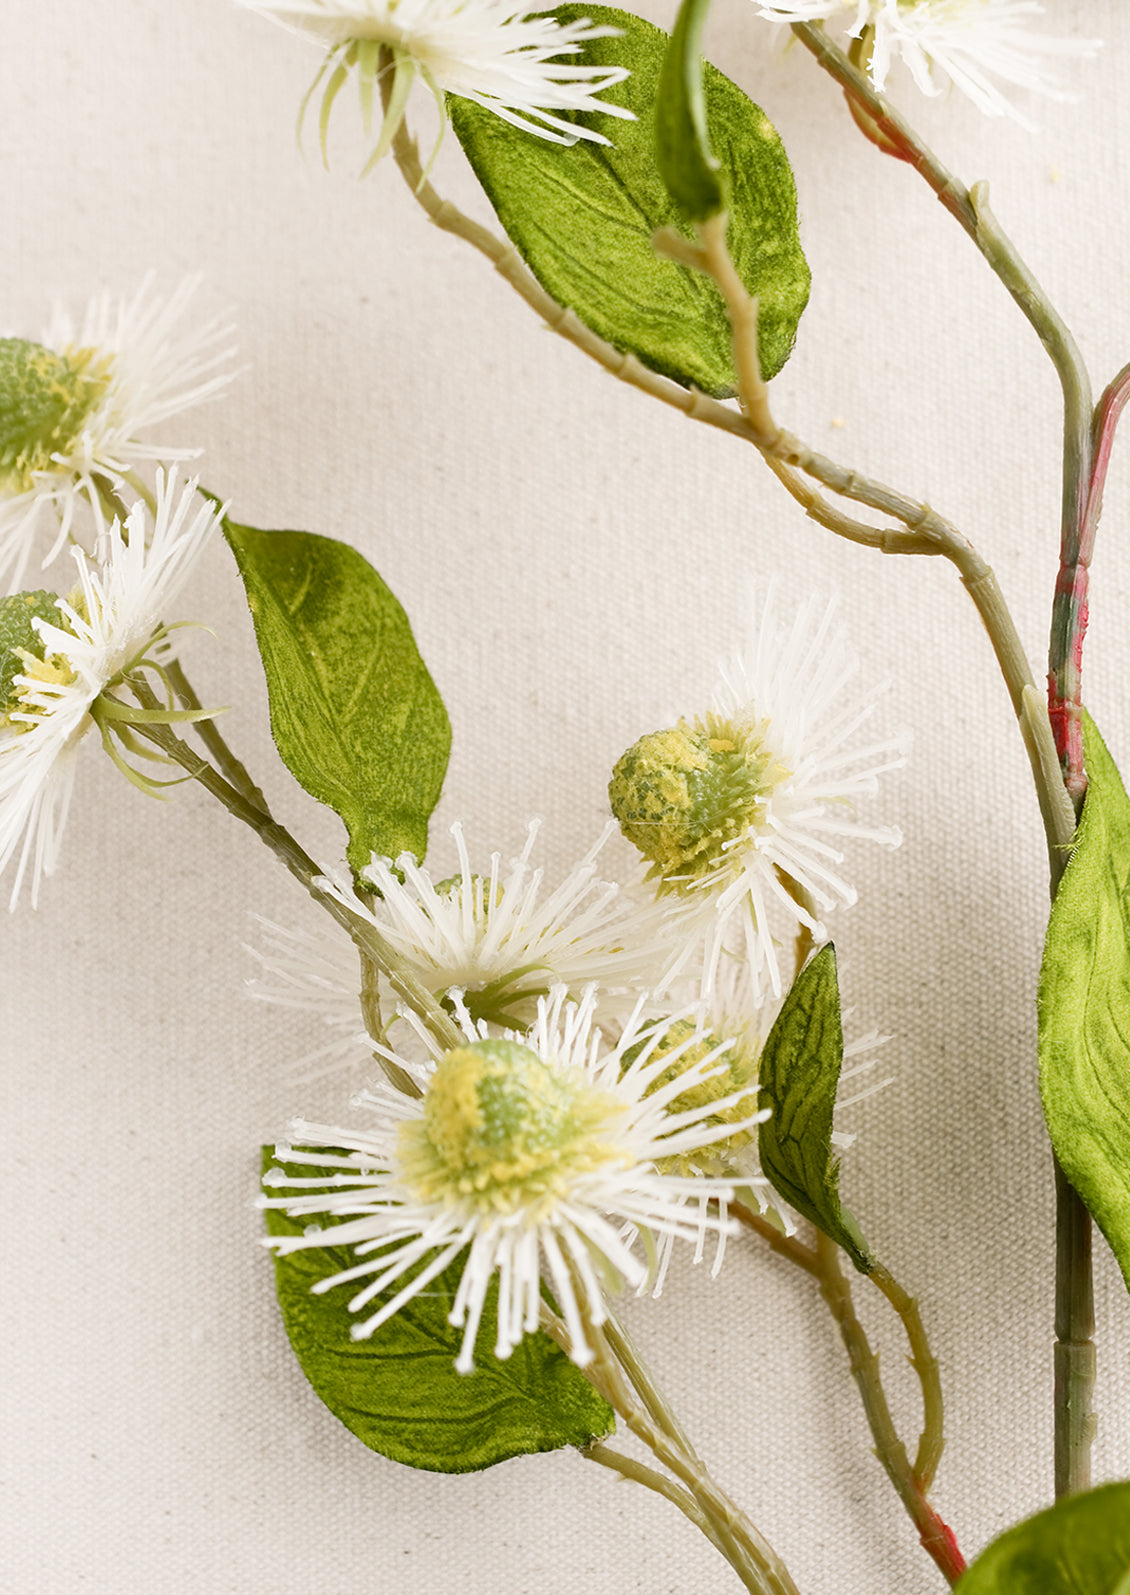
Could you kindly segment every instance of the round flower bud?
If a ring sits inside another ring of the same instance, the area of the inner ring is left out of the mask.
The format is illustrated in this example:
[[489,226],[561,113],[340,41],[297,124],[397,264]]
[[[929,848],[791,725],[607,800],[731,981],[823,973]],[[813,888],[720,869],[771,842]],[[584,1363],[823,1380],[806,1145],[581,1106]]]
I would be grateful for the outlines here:
[[772,755],[765,749],[759,730],[745,730],[712,717],[691,727],[686,721],[639,739],[617,762],[609,786],[610,804],[624,834],[652,864],[648,874],[673,890],[704,875],[722,861],[726,847],[741,838],[755,825],[781,772],[774,772]]
[[594,1133],[617,1104],[577,1073],[552,1067],[527,1045],[507,1039],[487,1039],[456,1048],[442,1057],[427,1090],[421,1119],[401,1126],[401,1149],[410,1181],[423,1199],[457,1198],[467,1207],[505,1213],[528,1207],[541,1196],[551,1200],[569,1180],[615,1155],[615,1149]]
[[91,350],[58,352],[24,339],[0,338],[0,491],[15,494],[27,492],[34,486],[34,473],[51,469],[53,455],[72,452],[92,412],[97,408],[109,384],[109,371],[100,368]]

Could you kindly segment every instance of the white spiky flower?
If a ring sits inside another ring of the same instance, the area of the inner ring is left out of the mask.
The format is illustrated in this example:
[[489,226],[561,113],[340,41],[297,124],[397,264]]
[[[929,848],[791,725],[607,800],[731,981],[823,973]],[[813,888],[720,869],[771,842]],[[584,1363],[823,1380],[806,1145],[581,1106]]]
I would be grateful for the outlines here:
[[413,77],[417,72],[440,103],[445,93],[472,100],[512,124],[551,142],[571,144],[581,139],[607,144],[607,137],[587,125],[567,119],[561,112],[596,112],[632,119],[632,112],[596,97],[629,75],[624,67],[568,64],[558,58],[576,56],[589,40],[618,35],[622,30],[583,19],[562,24],[552,15],[513,0],[238,0],[245,7],[317,40],[328,52],[309,94],[327,77],[321,112],[322,142],[334,100],[351,72],[357,75],[367,131],[370,126],[374,91],[383,71],[384,51],[392,54],[392,85],[378,143],[370,164],[385,153],[400,122]]
[[[315,1291],[364,1282],[348,1302],[350,1312],[373,1310],[350,1330],[355,1339],[367,1338],[465,1253],[449,1321],[463,1332],[456,1368],[469,1373],[491,1279],[499,1278],[495,1356],[504,1358],[540,1323],[543,1266],[557,1299],[576,1364],[585,1365],[594,1355],[585,1327],[606,1320],[606,1294],[645,1284],[650,1269],[636,1247],[670,1238],[700,1243],[707,1232],[720,1238],[729,1232],[727,1182],[660,1172],[657,1164],[715,1140],[721,1132],[709,1116],[720,1104],[669,1113],[671,1098],[700,1081],[715,1064],[710,1057],[692,1067],[681,1081],[651,1089],[670,1060],[651,1058],[648,1031],[631,1022],[616,1048],[607,1048],[594,1024],[594,992],[574,1005],[560,986],[540,1006],[530,1034],[488,1037],[461,1012],[466,1043],[440,1055],[426,1071],[386,1050],[385,1055],[419,1080],[424,1094],[417,1100],[380,1085],[356,1099],[376,1121],[363,1131],[297,1121],[275,1155],[286,1165],[310,1168],[310,1176],[272,1169],[264,1183],[285,1193],[260,1202],[299,1218],[322,1213],[338,1221],[326,1230],[266,1239],[282,1253],[316,1245],[353,1246],[360,1262],[316,1284]],[[747,1090],[748,1124],[760,1117]]]
[[0,872],[19,855],[10,906],[14,908],[29,871],[33,906],[37,900],[40,878],[54,871],[72,792],[78,744],[96,723],[105,747],[139,786],[147,779],[124,764],[111,739],[118,734],[127,744],[130,721],[200,719],[207,711],[133,709],[109,692],[129,672],[145,665],[148,652],[164,634],[163,617],[204,546],[220,512],[195,500],[195,480],[182,487],[158,470],[156,507],[152,522],[143,504],[134,505],[123,529],[117,519],[100,534],[95,559],[74,547],[78,586],[66,600],[44,592],[18,594],[0,601]]
[[[408,853],[394,863],[376,857],[361,874],[380,896],[371,908],[358,899],[347,881],[326,880],[327,890],[374,925],[405,971],[440,999],[456,991],[473,1019],[521,1029],[534,1020],[537,999],[559,983],[576,995],[591,982],[601,985],[603,1007],[631,1008],[640,989],[655,981],[673,955],[667,916],[650,901],[636,901],[617,884],[599,879],[597,857],[614,826],[610,824],[577,865],[552,889],[546,887],[543,868],[532,861],[541,821],[531,821],[523,850],[506,864],[496,851],[480,874],[474,870],[460,822],[451,825],[459,866],[458,874],[438,881]],[[358,1014],[355,972],[347,992],[341,1028],[346,1029],[345,1013]],[[295,961],[303,956],[297,946],[285,982],[293,984]],[[344,957],[324,953],[344,969]],[[262,987],[259,994],[270,997],[272,988]]]
[[641,738],[617,762],[609,788],[611,807],[623,831],[650,863],[649,876],[668,909],[682,948],[669,973],[677,973],[695,946],[703,947],[703,992],[710,995],[723,953],[744,951],[758,1002],[783,990],[773,922],[791,932],[803,925],[818,940],[826,934],[817,914],[855,901],[857,893],[841,873],[840,841],[851,837],[896,846],[902,838],[897,828],[868,826],[856,814],[858,802],[876,792],[879,776],[906,763],[901,738],[864,738],[880,689],[861,689],[855,679],[860,666],[841,627],[834,623],[835,604],[811,598],[788,625],[777,620],[771,590],[757,619],[750,648],[726,665],[710,712]]
[[79,323],[60,307],[39,344],[16,337],[0,338],[0,578],[11,590],[20,583],[34,548],[41,512],[53,509],[57,524],[42,564],[46,568],[74,532],[80,503],[93,505],[97,524],[106,492],[137,494],[136,471],[158,460],[167,464],[196,457],[200,450],[146,441],[142,433],[219,394],[231,378],[231,326],[217,319],[198,326],[180,326],[200,279],[188,278],[166,299],[154,293],[148,276],[131,298],[115,299],[105,292],[92,299]]
[[760,16],[779,23],[851,17],[848,35],[857,38],[872,29],[869,73],[877,89],[884,90],[893,60],[901,57],[919,90],[928,96],[941,93],[946,78],[987,115],[1009,115],[1026,127],[1033,125],[1015,107],[999,84],[1062,100],[1070,97],[1058,86],[1052,64],[1057,58],[1088,58],[1101,48],[1101,41],[1053,37],[1033,31],[1031,22],[1045,13],[1038,0],[784,0],[757,0]]

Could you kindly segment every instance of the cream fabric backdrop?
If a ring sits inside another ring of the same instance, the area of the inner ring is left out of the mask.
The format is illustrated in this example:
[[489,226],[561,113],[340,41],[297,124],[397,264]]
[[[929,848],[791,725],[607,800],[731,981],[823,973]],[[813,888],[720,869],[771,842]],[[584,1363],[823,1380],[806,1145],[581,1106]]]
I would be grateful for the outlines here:
[[[544,814],[547,858],[564,870],[601,826],[608,766],[637,734],[703,701],[718,657],[743,638],[753,584],[841,592],[869,671],[892,680],[884,722],[915,728],[913,757],[874,811],[904,826],[901,851],[852,850],[862,903],[833,926],[856,1024],[890,1032],[891,1089],[856,1113],[847,1193],[880,1254],[920,1297],[946,1381],[949,1442],[935,1497],[968,1552],[1050,1497],[1051,1176],[1033,1076],[1034,989],[1046,895],[1043,843],[1021,746],[976,617],[948,566],[890,559],[840,543],[804,519],[751,454],[620,387],[543,329],[471,252],[428,227],[390,164],[358,183],[362,146],[351,94],[335,114],[332,171],[295,152],[294,115],[316,59],[302,44],[223,0],[8,0],[0,56],[0,325],[34,337],[57,295],[77,308],[97,286],[128,292],[151,267],[162,288],[202,271],[201,310],[233,312],[247,369],[228,398],[186,422],[185,436],[206,446],[204,477],[251,524],[305,527],[355,540],[404,602],[455,725],[451,770],[432,832],[434,861],[448,871],[455,816],[480,852],[518,850],[529,815]],[[309,925],[313,913],[270,856],[199,791],[148,804],[89,750],[58,876],[4,930],[7,1419],[0,1585],[21,1592],[435,1595],[588,1595],[731,1587],[714,1551],[665,1505],[563,1452],[462,1478],[419,1474],[366,1452],[317,1403],[288,1352],[253,1209],[257,1147],[298,1110],[343,1112],[348,1086],[291,1086],[286,1062],[319,1041],[317,1026],[247,1001],[253,912]],[[1056,540],[1058,400],[1051,364],[977,254],[912,174],[869,149],[804,51],[783,52],[745,0],[719,0],[708,45],[781,128],[797,177],[814,296],[775,396],[779,415],[816,446],[940,506],[995,563],[1040,678]],[[631,1323],[708,1459],[786,1558],[805,1595],[904,1595],[941,1586],[875,1462],[836,1332],[807,1281],[757,1250],[736,1246],[717,1282],[680,1268],[662,1302],[631,1307]],[[1126,292],[1130,14],[1120,0],[1050,0],[1048,29],[1108,40],[1100,61],[1067,69],[1082,103],[1032,105],[1041,133],[983,119],[964,99],[926,103],[900,80],[901,100],[959,175],[990,178],[996,209],[1075,330],[1100,386],[1130,355],[1130,293]],[[182,607],[216,629],[187,642],[193,673],[284,817],[319,858],[339,856],[338,825],[295,788],[271,749],[249,619],[228,553],[216,545]],[[1088,699],[1117,757],[1129,764],[1130,448],[1118,443],[1096,565]],[[1099,1478],[1130,1474],[1130,1312],[1116,1269],[1099,1247]],[[859,1288],[907,1435],[920,1413],[896,1325]],[[451,139],[435,180],[486,217]]]

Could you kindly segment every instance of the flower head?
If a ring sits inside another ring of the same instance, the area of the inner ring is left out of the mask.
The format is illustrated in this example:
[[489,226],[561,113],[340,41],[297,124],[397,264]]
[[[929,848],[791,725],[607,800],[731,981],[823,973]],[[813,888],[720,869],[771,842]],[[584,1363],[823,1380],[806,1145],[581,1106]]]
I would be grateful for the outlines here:
[[1091,57],[1100,47],[1100,41],[1055,38],[1033,32],[1029,23],[1045,9],[1035,0],[790,0],[786,3],[759,0],[759,15],[776,22],[813,21],[851,14],[850,36],[861,39],[870,30],[869,72],[876,89],[884,90],[894,57],[902,57],[917,87],[928,96],[940,93],[939,72],[987,115],[1009,115],[1023,125],[1030,126],[995,81],[1057,99],[1069,97],[1058,87],[1049,65],[1054,57]]
[[566,64],[557,58],[575,56],[589,40],[617,34],[620,30],[581,19],[566,24],[514,0],[238,0],[247,8],[316,38],[328,51],[310,94],[329,73],[321,111],[322,142],[333,102],[351,72],[358,78],[366,129],[370,126],[374,89],[391,54],[392,76],[388,108],[370,165],[386,152],[401,121],[411,80],[417,72],[439,100],[447,93],[474,101],[512,124],[551,142],[571,144],[582,138],[607,144],[605,136],[558,113],[595,111],[630,119],[633,113],[595,97],[629,75],[625,68]]
[[[123,528],[117,520],[101,534],[95,560],[74,547],[78,585],[67,600],[42,592],[19,594],[0,601],[0,871],[18,853],[19,860],[11,898],[13,908],[30,868],[32,903],[36,903],[40,877],[54,872],[70,799],[78,744],[96,722],[109,752],[114,731],[129,724],[132,711],[107,691],[146,661],[147,652],[164,633],[161,614],[176,595],[214,525],[217,513],[204,504],[193,510],[195,481],[182,488],[158,471],[156,509],[151,529],[144,505],[135,505]],[[147,711],[149,719],[201,718],[200,711]]]
[[[315,1285],[317,1291],[366,1280],[347,1305],[357,1313],[379,1300],[376,1310],[352,1327],[354,1339],[367,1338],[465,1251],[466,1255],[450,1321],[464,1331],[456,1368],[468,1373],[492,1275],[500,1276],[494,1355],[504,1359],[539,1322],[541,1269],[544,1264],[570,1336],[572,1360],[583,1366],[593,1355],[585,1329],[606,1319],[605,1292],[646,1283],[649,1268],[634,1248],[638,1237],[700,1241],[705,1232],[726,1233],[726,1183],[659,1171],[662,1164],[730,1132],[712,1119],[730,1100],[668,1113],[673,1096],[695,1087],[713,1067],[712,1058],[691,1066],[677,1083],[655,1086],[669,1060],[651,1057],[650,1033],[631,1023],[617,1048],[607,1049],[593,1023],[594,993],[573,1005],[561,987],[541,1003],[529,1035],[487,1036],[462,1015],[466,1043],[445,1053],[426,1071],[387,1053],[423,1083],[423,1097],[414,1099],[382,1086],[356,1099],[376,1117],[366,1132],[298,1122],[276,1154],[282,1161],[320,1171],[307,1178],[272,1169],[264,1183],[287,1193],[260,1202],[295,1215],[328,1214],[338,1221],[328,1230],[266,1240],[283,1252],[323,1244],[353,1245],[361,1262]],[[748,1088],[738,1094],[746,1105],[745,1124],[760,1118]],[[630,1063],[624,1055],[643,1039]]]
[[360,904],[350,888],[327,883],[344,903],[369,917],[405,970],[440,999],[457,990],[472,1019],[521,1029],[533,1021],[538,998],[560,983],[577,995],[588,983],[600,983],[606,1000],[627,995],[629,1008],[642,985],[654,980],[672,954],[665,916],[653,904],[632,902],[615,884],[599,879],[596,858],[612,829],[611,825],[557,887],[545,889],[543,869],[531,861],[541,822],[531,821],[523,851],[504,865],[500,853],[492,854],[483,873],[474,872],[460,823],[452,825],[460,872],[438,882],[408,854],[395,862],[376,858],[362,873],[380,896],[370,911]]
[[117,491],[137,467],[159,460],[169,462],[190,458],[199,451],[144,442],[140,433],[218,394],[230,378],[230,371],[218,369],[232,353],[225,343],[231,329],[217,321],[186,333],[176,326],[198,284],[186,279],[168,300],[153,295],[148,277],[131,299],[114,302],[105,292],[91,301],[79,325],[60,309],[40,344],[19,338],[0,338],[0,578],[18,585],[30,557],[40,512],[49,505],[56,512],[58,528],[42,565],[50,564],[72,532],[79,503],[85,500],[99,510],[99,489]]
[[864,826],[855,815],[858,800],[876,791],[878,775],[906,762],[898,740],[856,741],[875,708],[871,697],[852,685],[858,664],[841,629],[833,623],[834,605],[806,603],[790,628],[775,621],[771,595],[763,609],[751,647],[726,668],[711,712],[641,738],[617,762],[609,788],[611,807],[624,832],[650,864],[650,877],[671,908],[673,929],[683,931],[684,947],[670,973],[682,966],[696,937],[705,947],[704,990],[711,991],[721,958],[737,936],[748,957],[755,991],[767,984],[777,996],[783,987],[771,925],[773,910],[792,928],[803,924],[812,935],[824,935],[814,912],[855,901],[855,891],[840,874],[839,838],[855,836],[895,846],[902,839],[897,829]]

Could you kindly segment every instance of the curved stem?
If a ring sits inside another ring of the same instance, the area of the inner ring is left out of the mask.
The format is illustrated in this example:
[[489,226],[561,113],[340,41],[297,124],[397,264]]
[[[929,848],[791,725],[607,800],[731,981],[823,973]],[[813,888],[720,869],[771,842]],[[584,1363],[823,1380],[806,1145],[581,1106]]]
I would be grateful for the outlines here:
[[896,1432],[879,1374],[878,1360],[856,1315],[850,1285],[841,1268],[838,1247],[824,1235],[817,1234],[817,1253],[820,1265],[820,1290],[840,1330],[872,1433],[877,1455],[919,1533],[920,1541],[952,1588],[967,1566],[953,1534],[926,1498],[926,1486],[911,1466],[904,1446]]
[[[986,626],[1009,690],[1034,777],[1047,842],[1053,894],[1060,878],[1085,785],[1082,750],[1081,651],[1087,619],[1088,572],[1111,434],[1130,391],[1130,368],[1113,381],[1094,416],[1089,375],[1073,336],[991,211],[985,183],[965,189],[817,24],[795,23],[793,31],[846,92],[856,122],[877,147],[910,163],[969,235],[1037,333],[1057,372],[1064,399],[1060,553],[1050,637],[1047,709],[1041,712],[1034,707],[1035,685],[1009,613],[992,572],[966,541],[948,541],[941,550],[956,564]],[[1055,1473],[1057,1495],[1089,1487],[1094,1369],[1090,1219],[1056,1162]],[[765,388],[747,353],[753,318],[740,302],[744,292],[736,273],[723,266],[725,218],[713,219],[714,240],[701,228],[703,269],[710,269],[728,301],[739,369],[746,374],[745,408],[765,429],[768,410]],[[1060,773],[1057,780],[1048,757],[1050,742]],[[785,454],[780,434],[773,438],[773,451]]]
[[928,1492],[933,1482],[944,1447],[944,1408],[938,1363],[927,1338],[915,1298],[909,1295],[882,1265],[874,1263],[868,1276],[889,1302],[901,1320],[911,1348],[910,1360],[920,1383],[923,1402],[923,1427],[912,1471],[923,1492]]

